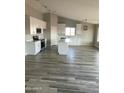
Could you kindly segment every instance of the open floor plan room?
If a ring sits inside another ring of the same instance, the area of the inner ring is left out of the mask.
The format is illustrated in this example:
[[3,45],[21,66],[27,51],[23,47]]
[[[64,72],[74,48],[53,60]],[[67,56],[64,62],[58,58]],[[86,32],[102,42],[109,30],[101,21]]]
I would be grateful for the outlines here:
[[99,55],[99,0],[25,0],[25,89],[26,93],[99,93],[99,59],[98,61]]

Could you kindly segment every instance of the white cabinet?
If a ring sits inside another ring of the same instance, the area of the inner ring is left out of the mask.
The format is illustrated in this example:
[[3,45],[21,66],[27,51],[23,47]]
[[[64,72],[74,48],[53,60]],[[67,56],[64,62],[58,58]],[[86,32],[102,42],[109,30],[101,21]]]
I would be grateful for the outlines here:
[[33,42],[35,41],[29,41],[31,42],[26,42],[26,54],[29,55],[35,55],[40,52],[41,48],[41,41],[37,41]]
[[59,55],[67,55],[68,53],[68,46],[67,42],[66,42],[62,40],[61,39],[58,43],[58,51]]
[[35,42],[35,54],[39,53],[41,49],[41,41],[37,41],[39,42]]
[[36,34],[36,28],[46,29],[46,22],[42,20],[40,20],[36,18],[30,16],[30,33],[32,34]]
[[65,36],[65,29],[66,25],[64,24],[58,24],[58,35],[61,36]]
[[79,35],[82,33],[82,24],[76,24],[76,34]]
[[41,28],[46,29],[46,22],[45,22],[41,20]]
[[36,34],[36,27],[35,29],[36,25],[36,20],[34,18],[30,17],[30,33],[32,34]]

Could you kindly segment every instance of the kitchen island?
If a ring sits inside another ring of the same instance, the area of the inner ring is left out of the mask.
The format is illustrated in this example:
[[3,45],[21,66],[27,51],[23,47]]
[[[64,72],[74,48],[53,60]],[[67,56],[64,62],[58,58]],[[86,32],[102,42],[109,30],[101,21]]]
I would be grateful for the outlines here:
[[64,40],[59,40],[58,45],[58,51],[59,55],[67,55],[68,51],[68,43]]
[[26,54],[29,55],[35,55],[39,53],[41,49],[41,41],[40,40],[36,41],[30,40],[32,41],[26,41]]

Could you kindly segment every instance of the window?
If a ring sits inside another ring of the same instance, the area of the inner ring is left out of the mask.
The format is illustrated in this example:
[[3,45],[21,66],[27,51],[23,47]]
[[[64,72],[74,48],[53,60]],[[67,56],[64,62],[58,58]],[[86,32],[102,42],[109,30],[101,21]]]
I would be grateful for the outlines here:
[[66,27],[66,30],[65,35],[68,36],[75,36],[75,28],[73,27]]

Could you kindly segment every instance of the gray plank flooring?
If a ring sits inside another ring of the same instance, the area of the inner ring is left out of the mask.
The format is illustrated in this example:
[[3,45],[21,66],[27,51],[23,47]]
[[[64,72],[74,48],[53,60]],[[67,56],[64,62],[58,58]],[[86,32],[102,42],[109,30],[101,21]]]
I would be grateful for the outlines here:
[[[99,93],[99,62],[98,57],[99,59],[99,54],[98,49],[94,48],[95,47],[83,46],[77,46],[69,47],[69,51],[67,56],[62,55],[58,55],[57,51],[57,47],[53,46],[55,47],[49,47],[35,56],[29,55],[25,57],[25,71],[26,89],[26,93]],[[39,92],[38,88],[42,88]],[[27,89],[30,88],[29,90]]]

